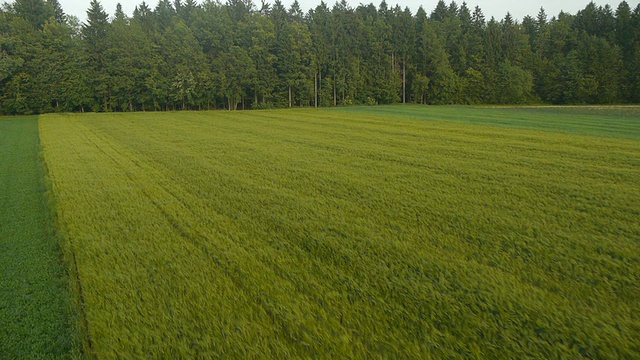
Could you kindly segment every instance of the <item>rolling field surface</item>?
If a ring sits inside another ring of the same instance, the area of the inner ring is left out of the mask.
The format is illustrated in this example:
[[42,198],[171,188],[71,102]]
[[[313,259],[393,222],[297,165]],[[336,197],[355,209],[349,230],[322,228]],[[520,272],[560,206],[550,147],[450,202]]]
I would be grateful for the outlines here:
[[36,117],[0,119],[0,359],[63,359],[72,356],[71,305],[63,268],[46,198],[39,149],[38,122]]
[[102,358],[214,358],[638,358],[640,354],[640,147],[637,117],[611,118],[611,130],[595,131],[591,121],[580,127],[581,111],[545,112],[536,109],[522,112],[532,125],[538,113],[540,121],[563,123],[558,117],[565,116],[573,130],[523,125],[508,126],[443,118],[445,112],[475,112],[477,117],[508,120],[514,110],[409,107],[403,110],[381,107],[316,110],[230,112],[44,115],[40,119],[40,136],[56,199],[58,223],[65,236],[65,250],[74,255],[86,326],[88,356]]

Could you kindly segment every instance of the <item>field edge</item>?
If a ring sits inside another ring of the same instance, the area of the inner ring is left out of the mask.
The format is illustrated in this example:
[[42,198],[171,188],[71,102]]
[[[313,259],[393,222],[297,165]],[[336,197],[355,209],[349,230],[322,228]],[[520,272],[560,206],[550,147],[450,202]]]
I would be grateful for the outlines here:
[[88,330],[88,324],[86,319],[82,297],[82,289],[81,284],[77,275],[77,265],[75,265],[75,257],[57,212],[57,202],[46,158],[45,149],[42,147],[40,121],[40,116],[38,116],[38,130],[39,164],[42,176],[42,185],[44,188],[44,200],[46,203],[48,211],[48,217],[52,225],[53,232],[53,236],[57,244],[58,256],[63,272],[65,285],[69,293],[70,306],[68,312],[72,346],[70,355],[70,359],[79,360],[91,358],[90,355],[91,344]]

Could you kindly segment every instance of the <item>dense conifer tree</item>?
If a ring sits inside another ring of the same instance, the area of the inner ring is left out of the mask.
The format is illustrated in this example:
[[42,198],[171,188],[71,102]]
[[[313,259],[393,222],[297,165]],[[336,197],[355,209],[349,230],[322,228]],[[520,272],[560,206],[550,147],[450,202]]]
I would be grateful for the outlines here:
[[111,20],[98,0],[91,1],[84,24],[63,12],[58,0],[16,0],[0,10],[0,113],[23,114],[56,111],[125,111],[216,108],[237,109],[300,106],[326,106],[407,102],[435,104],[523,103],[582,104],[640,102],[640,5],[633,8],[624,0],[615,8],[591,3],[574,15],[562,13],[550,17],[544,9],[519,21],[508,14],[502,19],[487,19],[479,6],[471,10],[466,3],[438,1],[431,13],[420,7],[415,14],[397,5],[391,6],[383,0],[378,6],[363,3],[354,9],[344,0],[331,4],[323,2],[306,13],[296,1],[287,9],[280,0],[271,4],[263,0],[259,7],[250,0],[213,1],[159,0],[154,6],[141,1],[129,18],[118,5]]

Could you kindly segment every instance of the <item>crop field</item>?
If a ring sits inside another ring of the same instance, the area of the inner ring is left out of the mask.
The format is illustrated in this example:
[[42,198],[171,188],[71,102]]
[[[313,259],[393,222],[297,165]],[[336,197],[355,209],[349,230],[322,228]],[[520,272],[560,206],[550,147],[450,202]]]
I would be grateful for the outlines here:
[[39,122],[40,136],[56,206],[56,223],[63,236],[63,251],[73,259],[73,272],[84,326],[85,350],[90,358],[510,358],[639,358],[640,352],[640,117],[636,108],[610,110],[440,107],[401,106],[259,111],[41,115]]
[[501,127],[551,131],[580,135],[589,135],[614,137],[640,140],[640,106],[541,106],[519,107],[497,106],[483,108],[469,107],[431,107],[426,115],[423,106],[395,106],[335,108],[330,110],[341,112],[351,112],[396,118],[420,120],[453,122],[463,124],[488,125]]
[[62,359],[72,355],[73,334],[71,330],[72,310],[63,268],[45,193],[39,148],[37,117],[0,119],[0,359]]

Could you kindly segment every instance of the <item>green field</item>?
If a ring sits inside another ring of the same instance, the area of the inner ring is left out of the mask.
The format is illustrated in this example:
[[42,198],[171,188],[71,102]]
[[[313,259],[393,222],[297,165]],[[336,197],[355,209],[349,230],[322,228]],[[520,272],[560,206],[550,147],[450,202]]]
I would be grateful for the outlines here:
[[63,268],[45,193],[45,186],[39,150],[38,121],[37,117],[0,119],[0,359],[60,359],[72,356],[71,303]]
[[625,358],[640,358],[640,119],[637,108],[616,109],[620,114],[586,108],[500,109],[400,106],[236,112],[41,115],[40,137],[55,196],[59,230],[64,234],[63,249],[74,257],[88,356],[104,359],[117,358]]
[[640,106],[556,106],[514,107],[498,106],[482,108],[472,107],[430,107],[426,112],[423,106],[402,105],[404,106],[395,106],[334,108],[333,111],[362,114],[368,114],[390,118],[396,118],[433,121],[443,121],[463,124],[486,125],[514,128],[560,132],[578,135],[589,135],[624,138],[640,140]]

